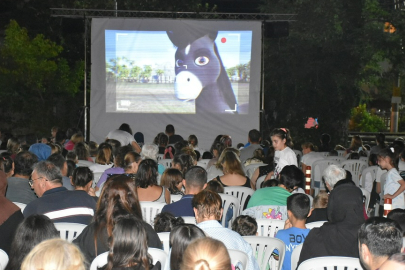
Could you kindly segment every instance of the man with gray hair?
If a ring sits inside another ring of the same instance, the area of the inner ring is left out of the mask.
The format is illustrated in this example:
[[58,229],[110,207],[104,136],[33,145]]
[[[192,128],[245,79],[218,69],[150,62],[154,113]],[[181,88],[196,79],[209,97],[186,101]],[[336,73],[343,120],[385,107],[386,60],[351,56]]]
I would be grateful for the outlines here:
[[62,184],[62,175],[60,170],[56,165],[49,161],[43,161],[36,163],[33,167],[33,171],[29,183],[39,198],[28,204],[24,210],[24,218],[36,214],[42,214],[47,216],[54,222],[62,222],[79,223],[88,225],[94,215],[96,204],[93,198],[84,191],[82,190],[68,191]]
[[330,191],[333,189],[337,182],[346,178],[346,171],[342,168],[336,165],[329,165],[324,171],[322,176],[325,182],[325,184],[329,191]]

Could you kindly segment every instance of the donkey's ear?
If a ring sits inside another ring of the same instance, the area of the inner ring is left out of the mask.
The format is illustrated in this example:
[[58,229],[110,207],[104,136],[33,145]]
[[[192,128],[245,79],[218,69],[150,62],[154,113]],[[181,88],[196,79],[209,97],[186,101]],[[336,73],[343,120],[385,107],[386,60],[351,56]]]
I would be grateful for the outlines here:
[[180,24],[174,29],[168,29],[166,32],[169,38],[173,44],[179,48],[184,48],[196,40],[204,36],[208,35],[210,39],[214,41],[217,37],[218,31],[214,31],[209,29],[198,27],[191,27],[187,25]]

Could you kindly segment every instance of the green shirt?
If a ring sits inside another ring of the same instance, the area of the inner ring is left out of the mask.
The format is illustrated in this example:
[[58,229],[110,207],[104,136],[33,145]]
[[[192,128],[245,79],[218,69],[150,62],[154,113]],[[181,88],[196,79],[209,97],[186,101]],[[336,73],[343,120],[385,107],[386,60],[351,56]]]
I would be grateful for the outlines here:
[[249,208],[262,205],[269,205],[286,206],[287,204],[287,198],[292,194],[285,189],[280,187],[267,187],[258,190],[254,192],[248,203],[247,208]]

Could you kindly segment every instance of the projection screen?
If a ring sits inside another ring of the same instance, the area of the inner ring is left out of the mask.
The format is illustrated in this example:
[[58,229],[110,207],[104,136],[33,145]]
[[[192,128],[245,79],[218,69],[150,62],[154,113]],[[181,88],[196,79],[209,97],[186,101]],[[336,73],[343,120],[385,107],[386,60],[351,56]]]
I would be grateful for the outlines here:
[[158,133],[164,131],[167,124],[173,124],[177,134],[181,134],[185,140],[191,134],[198,136],[200,148],[208,149],[217,134],[226,134],[232,137],[234,147],[238,142],[246,143],[248,131],[252,129],[259,129],[261,45],[261,22],[248,21],[153,19],[95,18],[92,21],[91,42],[91,87],[90,110],[90,139],[99,142],[103,142],[109,131],[116,129],[123,123],[128,123],[134,132],[143,132],[146,142],[151,142]]

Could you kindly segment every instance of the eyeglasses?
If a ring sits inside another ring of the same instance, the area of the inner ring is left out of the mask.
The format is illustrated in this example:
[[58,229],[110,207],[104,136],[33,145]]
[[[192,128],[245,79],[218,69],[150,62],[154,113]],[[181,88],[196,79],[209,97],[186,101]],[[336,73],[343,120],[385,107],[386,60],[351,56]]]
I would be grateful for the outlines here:
[[45,177],[39,177],[35,179],[30,178],[32,179],[29,179],[29,184],[32,188],[34,181]]

